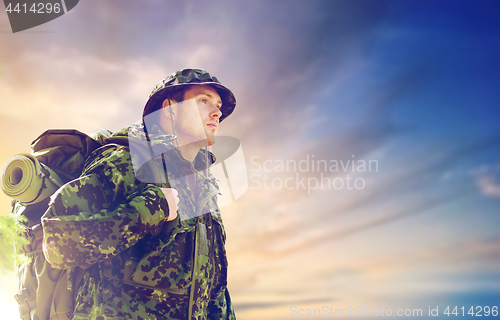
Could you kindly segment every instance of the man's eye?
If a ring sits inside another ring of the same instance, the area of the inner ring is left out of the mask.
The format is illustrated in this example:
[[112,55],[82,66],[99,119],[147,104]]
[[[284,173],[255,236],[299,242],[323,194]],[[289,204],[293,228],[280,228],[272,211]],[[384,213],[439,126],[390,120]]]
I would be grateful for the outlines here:
[[201,99],[200,102],[204,103],[202,104],[207,104],[208,102],[208,100],[206,99]]

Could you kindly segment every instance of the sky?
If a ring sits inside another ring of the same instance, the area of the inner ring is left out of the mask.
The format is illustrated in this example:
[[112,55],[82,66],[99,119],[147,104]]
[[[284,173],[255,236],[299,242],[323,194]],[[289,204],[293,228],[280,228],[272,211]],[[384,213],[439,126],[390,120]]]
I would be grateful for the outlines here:
[[[232,90],[237,100],[236,110],[220,127],[219,134],[239,138],[245,159],[248,190],[234,202],[221,208],[227,235],[229,270],[228,286],[238,319],[294,319],[318,309],[323,313],[306,318],[334,318],[332,312],[359,308],[388,311],[422,309],[424,318],[443,318],[446,306],[470,309],[498,306],[500,299],[500,105],[500,37],[499,3],[495,1],[326,0],[176,1],[86,0],[58,19],[13,35],[5,10],[0,12],[0,165],[15,154],[30,152],[30,142],[48,128],[74,128],[87,133],[103,127],[115,132],[139,119],[148,96],[158,80],[182,68],[204,68]],[[0,307],[16,319],[16,284],[8,270],[1,276]],[[1,193],[0,204],[6,214],[10,208],[10,199]],[[429,309],[438,308],[439,317],[429,317]],[[360,313],[358,318],[379,318]]]

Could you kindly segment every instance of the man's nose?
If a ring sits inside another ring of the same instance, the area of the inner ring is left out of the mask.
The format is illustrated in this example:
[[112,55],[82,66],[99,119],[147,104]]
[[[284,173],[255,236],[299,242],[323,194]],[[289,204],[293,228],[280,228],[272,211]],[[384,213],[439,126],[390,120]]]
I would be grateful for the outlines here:
[[220,109],[215,106],[213,106],[214,109],[212,111],[210,115],[211,118],[219,118],[219,120],[222,115],[222,113]]

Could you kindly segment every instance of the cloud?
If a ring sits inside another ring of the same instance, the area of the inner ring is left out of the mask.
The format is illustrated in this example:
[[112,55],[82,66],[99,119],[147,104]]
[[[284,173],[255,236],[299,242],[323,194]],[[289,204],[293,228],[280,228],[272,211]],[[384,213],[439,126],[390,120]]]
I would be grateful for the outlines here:
[[485,195],[490,196],[496,197],[500,197],[500,166],[484,166],[480,168],[473,171],[472,174],[480,191]]
[[[297,280],[288,287],[294,292],[307,292],[321,282],[326,287],[333,286],[341,279],[328,281],[320,269],[327,269],[334,273],[339,269],[351,269],[350,282],[346,287],[352,289],[355,283],[366,286],[367,290],[376,290],[379,282],[367,283],[363,278],[371,267],[359,268],[366,253],[390,261],[382,267],[373,265],[373,269],[388,270],[383,276],[392,281],[391,270],[399,270],[405,278],[411,268],[404,256],[393,254],[393,250],[405,250],[427,227],[436,223],[447,211],[447,207],[473,193],[475,189],[464,174],[442,181],[440,173],[458,167],[497,145],[496,139],[485,139],[462,145],[449,145],[438,153],[432,143],[423,143],[407,149],[398,147],[396,155],[393,148],[387,148],[387,142],[376,143],[373,150],[367,147],[366,155],[385,149],[383,158],[379,159],[381,171],[365,177],[367,181],[367,188],[356,192],[324,190],[309,194],[295,190],[250,190],[231,207],[222,209],[229,236],[228,247],[233,268],[231,280],[246,291],[273,292],[279,296],[272,287],[278,283],[290,283],[292,270]],[[443,271],[429,260],[429,264],[415,271],[419,276],[434,268],[438,273]],[[384,248],[370,251],[370,245],[384,244],[384,239],[400,239]],[[447,233],[460,233],[460,221],[448,226]],[[492,251],[488,251],[482,256],[477,258],[477,269],[482,262],[484,267],[490,263],[485,259]],[[328,157],[329,153],[318,148],[314,153],[319,158]],[[351,257],[349,251],[358,252],[358,259]],[[280,173],[271,173],[271,177],[284,178]],[[236,295],[243,299],[246,295],[237,290]],[[402,290],[396,282],[391,290]],[[297,153],[304,155],[304,149],[296,149]],[[309,279],[308,274],[319,278],[315,280]],[[443,235],[437,242],[444,241],[447,236]],[[395,233],[404,228],[406,233]],[[351,144],[356,144],[356,138],[352,138]],[[365,250],[359,253],[359,246]],[[392,263],[394,268],[387,267]]]
[[493,196],[500,197],[500,184],[495,178],[491,177],[481,177],[477,179],[477,181],[478,185],[483,193],[483,194]]
[[246,303],[242,302],[238,303],[235,303],[235,309],[242,311],[249,309],[262,309],[280,306],[286,305],[287,306],[294,305],[298,305],[323,303],[332,302],[332,299],[320,298],[310,299],[294,300],[278,302],[279,301],[271,302],[250,302]]

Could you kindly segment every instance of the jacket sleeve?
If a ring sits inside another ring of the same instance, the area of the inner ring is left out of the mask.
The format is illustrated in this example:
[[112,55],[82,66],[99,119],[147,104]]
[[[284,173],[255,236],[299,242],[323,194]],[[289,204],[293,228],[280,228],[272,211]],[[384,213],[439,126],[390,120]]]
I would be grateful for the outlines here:
[[43,248],[45,256],[52,266],[63,269],[69,267],[90,265],[111,257],[134,245],[143,237],[164,221],[167,212],[168,217],[168,204],[161,190],[156,186],[139,182],[135,177],[127,147],[112,146],[106,148],[89,164],[81,177],[62,186],[51,198],[49,208],[41,219],[44,233],[43,240]]

